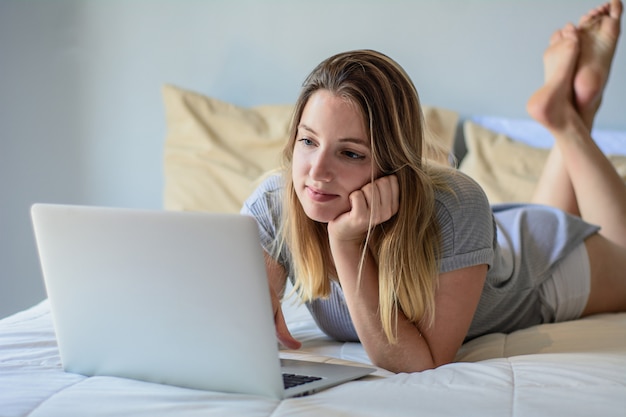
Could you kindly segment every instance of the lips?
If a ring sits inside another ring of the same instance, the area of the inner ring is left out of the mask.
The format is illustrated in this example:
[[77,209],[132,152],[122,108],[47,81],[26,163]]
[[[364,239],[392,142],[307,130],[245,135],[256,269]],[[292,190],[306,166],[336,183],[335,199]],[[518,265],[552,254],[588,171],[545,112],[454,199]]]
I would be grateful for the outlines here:
[[319,202],[327,202],[335,199],[339,197],[338,195],[334,194],[327,193],[315,188],[306,185],[306,191],[309,198],[314,201]]

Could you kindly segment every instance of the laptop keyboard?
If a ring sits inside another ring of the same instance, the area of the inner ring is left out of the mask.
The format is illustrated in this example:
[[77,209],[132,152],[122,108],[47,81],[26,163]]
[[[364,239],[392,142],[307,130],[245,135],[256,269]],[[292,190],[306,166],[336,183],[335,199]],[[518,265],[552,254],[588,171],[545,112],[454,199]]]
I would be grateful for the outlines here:
[[285,389],[315,381],[320,380],[320,377],[301,375],[287,373],[283,373],[283,380]]

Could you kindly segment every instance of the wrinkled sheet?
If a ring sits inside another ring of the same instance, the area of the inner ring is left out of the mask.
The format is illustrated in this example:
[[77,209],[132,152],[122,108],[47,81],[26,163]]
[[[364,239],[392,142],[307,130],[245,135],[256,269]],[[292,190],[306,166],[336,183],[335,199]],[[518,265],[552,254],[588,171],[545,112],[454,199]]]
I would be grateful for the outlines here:
[[[476,339],[462,346],[455,363],[419,373],[395,374],[380,369],[372,375],[310,396],[280,401],[262,397],[201,391],[111,377],[86,377],[62,371],[48,304],[46,300],[36,306],[0,321],[0,416],[161,416],[184,417],[201,416],[386,416],[390,415],[489,416],[625,416],[626,408],[626,313],[599,315],[572,322],[538,326],[508,335],[494,334]],[[319,331],[305,309],[300,306],[286,305],[286,313],[290,329],[304,344],[300,351],[281,351],[282,356],[321,361],[370,363],[360,344],[332,342]]]

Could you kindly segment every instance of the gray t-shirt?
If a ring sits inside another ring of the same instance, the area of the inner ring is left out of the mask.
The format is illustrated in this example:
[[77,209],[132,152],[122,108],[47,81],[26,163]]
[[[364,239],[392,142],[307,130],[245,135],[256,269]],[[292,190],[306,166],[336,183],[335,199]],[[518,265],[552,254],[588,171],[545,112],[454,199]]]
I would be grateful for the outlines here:
[[[538,288],[551,274],[558,262],[587,237],[597,231],[598,227],[585,223],[579,218],[550,207],[535,205],[496,205],[491,208],[483,191],[477,183],[464,174],[451,171],[447,181],[452,192],[436,191],[436,215],[442,237],[440,273],[480,264],[487,264],[489,268],[480,301],[467,335],[467,340],[492,332],[509,332],[543,322]],[[282,178],[277,174],[266,179],[245,202],[241,212],[255,217],[259,226],[262,246],[269,252],[277,238],[281,216]],[[341,341],[359,341],[353,325],[339,283],[332,281],[330,298],[318,299],[306,304],[318,326],[329,336]],[[293,272],[289,251],[284,249],[277,260],[286,270],[293,282]]]

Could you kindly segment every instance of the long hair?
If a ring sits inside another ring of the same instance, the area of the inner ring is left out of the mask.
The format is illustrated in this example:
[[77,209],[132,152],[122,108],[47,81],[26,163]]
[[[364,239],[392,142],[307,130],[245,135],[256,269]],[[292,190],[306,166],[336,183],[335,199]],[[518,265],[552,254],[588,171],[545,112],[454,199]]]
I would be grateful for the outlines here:
[[[406,72],[394,61],[383,54],[370,50],[359,50],[337,54],[321,62],[306,79],[295,106],[289,139],[283,154],[285,189],[283,207],[282,241],[278,246],[287,245],[292,257],[296,289],[304,301],[328,296],[330,292],[330,279],[337,279],[330,251],[326,226],[307,217],[296,195],[292,179],[292,159],[299,121],[309,98],[317,91],[322,89],[353,102],[362,115],[370,141],[373,161],[372,182],[376,170],[384,175],[395,174],[398,179],[400,200],[399,210],[395,216],[372,229],[364,245],[363,259],[367,250],[371,252],[378,266],[380,319],[388,341],[392,343],[396,341],[397,312],[399,308],[414,324],[424,319],[424,324],[431,325],[434,319],[434,297],[439,267],[440,235],[435,216],[435,191],[437,187],[445,187],[441,174],[443,168],[428,162],[428,156],[439,149],[436,144],[425,142],[423,116],[417,91]],[[441,155],[432,155],[435,160]]]

